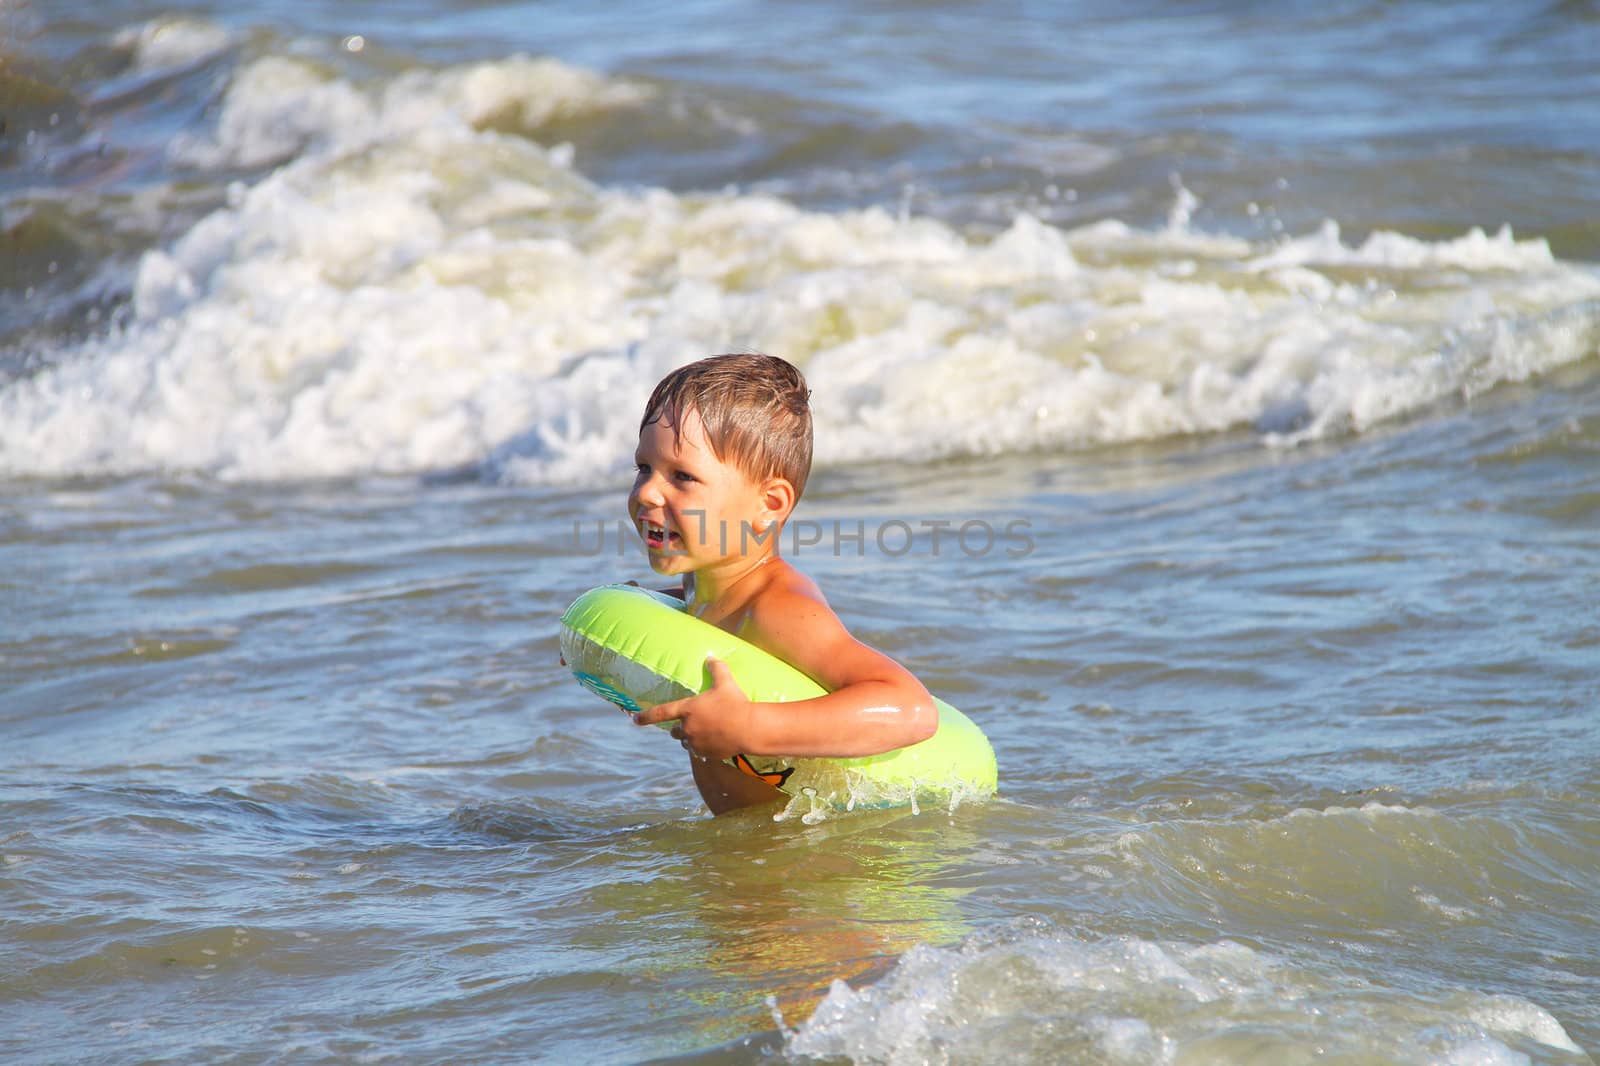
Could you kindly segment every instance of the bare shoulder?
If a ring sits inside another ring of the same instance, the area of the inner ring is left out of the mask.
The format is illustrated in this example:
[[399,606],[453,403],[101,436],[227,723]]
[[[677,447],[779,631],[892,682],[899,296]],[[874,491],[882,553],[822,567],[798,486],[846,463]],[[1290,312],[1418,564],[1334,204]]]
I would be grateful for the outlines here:
[[829,609],[826,600],[817,584],[810,578],[785,560],[774,558],[769,565],[770,574],[751,604],[751,612],[769,616],[778,615],[784,610],[803,606],[808,603]]
[[815,677],[814,663],[851,637],[815,582],[780,558],[769,564],[773,571],[749,604],[739,636]]
[[747,628],[741,635],[763,649],[792,662],[794,655],[830,645],[849,636],[814,581],[783,560],[773,560],[775,570],[749,605],[746,617]]
[[830,607],[815,583],[785,562],[783,570],[770,579],[750,607],[747,632],[741,634],[752,643],[803,671],[830,691],[860,681],[877,680],[915,681],[897,662],[857,640]]

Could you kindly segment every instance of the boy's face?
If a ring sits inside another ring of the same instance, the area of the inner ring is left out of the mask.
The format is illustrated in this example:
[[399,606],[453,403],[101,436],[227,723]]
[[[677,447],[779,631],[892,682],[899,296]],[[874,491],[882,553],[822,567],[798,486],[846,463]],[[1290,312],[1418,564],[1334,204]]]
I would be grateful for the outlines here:
[[660,420],[643,427],[636,453],[637,476],[628,498],[628,514],[645,545],[652,570],[663,575],[697,571],[757,550],[756,533],[765,534],[763,501],[759,487],[737,468],[720,460],[709,446],[698,411],[685,411],[681,431]]

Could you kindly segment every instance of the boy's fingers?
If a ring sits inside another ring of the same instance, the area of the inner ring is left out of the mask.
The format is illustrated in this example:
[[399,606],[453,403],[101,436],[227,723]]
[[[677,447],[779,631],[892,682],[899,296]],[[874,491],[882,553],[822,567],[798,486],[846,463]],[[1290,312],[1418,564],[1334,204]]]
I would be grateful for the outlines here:
[[638,711],[633,716],[634,722],[639,725],[649,725],[677,719],[681,717],[678,709],[683,701],[672,701]]
[[730,669],[726,663],[714,656],[708,656],[705,661],[705,665],[711,676],[713,687],[735,683]]

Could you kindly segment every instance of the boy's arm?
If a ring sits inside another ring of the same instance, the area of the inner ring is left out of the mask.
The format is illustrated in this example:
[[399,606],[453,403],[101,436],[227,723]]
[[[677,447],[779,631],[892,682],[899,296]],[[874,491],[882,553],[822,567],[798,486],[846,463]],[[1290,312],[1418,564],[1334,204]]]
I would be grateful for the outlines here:
[[853,757],[877,754],[914,744],[934,734],[939,716],[927,689],[894,659],[854,639],[824,601],[797,592],[775,590],[754,608],[745,637],[805,673],[830,692],[810,700],[761,704],[746,699],[723,662],[710,659],[713,686],[700,695],[644,710],[634,717],[641,725],[677,719],[676,734],[698,753],[721,759],[738,753],[808,757]]

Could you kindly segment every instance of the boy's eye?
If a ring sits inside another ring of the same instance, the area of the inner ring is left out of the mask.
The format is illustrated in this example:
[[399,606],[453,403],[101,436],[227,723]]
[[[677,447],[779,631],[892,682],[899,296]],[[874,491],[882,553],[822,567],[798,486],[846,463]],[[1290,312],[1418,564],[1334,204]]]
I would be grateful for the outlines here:
[[686,471],[678,471],[675,476],[677,480],[687,482],[692,482],[696,480],[692,474]]

